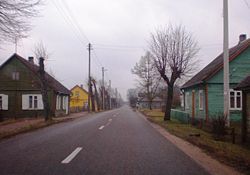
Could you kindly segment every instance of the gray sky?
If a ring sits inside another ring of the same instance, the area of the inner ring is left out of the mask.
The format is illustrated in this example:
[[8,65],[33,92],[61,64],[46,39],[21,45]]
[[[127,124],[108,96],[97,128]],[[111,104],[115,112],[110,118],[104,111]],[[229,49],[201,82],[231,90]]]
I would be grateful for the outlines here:
[[[222,13],[222,4],[223,0],[131,0],[85,0],[81,1],[77,0],[51,0],[46,2],[41,13],[41,17],[31,20],[34,27],[30,33],[28,38],[20,40],[18,46],[18,54],[26,58],[33,55],[34,45],[41,41],[44,43],[51,54],[50,59],[46,64],[48,72],[53,72],[57,79],[70,89],[77,84],[85,84],[88,74],[88,53],[86,47],[89,41],[93,44],[94,50],[92,57],[92,73],[94,77],[101,79],[101,67],[103,66],[108,70],[105,73],[106,80],[112,79],[112,86],[117,88],[125,99],[127,89],[135,87],[135,78],[131,73],[131,69],[144,53],[147,48],[150,32],[154,32],[156,28],[169,24],[183,24],[188,31],[192,32],[201,49],[198,56],[201,61],[200,68],[204,67],[222,51],[223,22]],[[239,34],[244,33],[250,35],[250,0],[229,0],[230,40],[230,46],[237,44]],[[14,53],[14,44],[9,43],[2,46],[0,53],[0,64]],[[77,21],[82,31],[82,35],[77,31],[69,21],[65,21],[67,10],[69,10],[74,19],[71,21]],[[64,11],[60,10],[64,7]]]

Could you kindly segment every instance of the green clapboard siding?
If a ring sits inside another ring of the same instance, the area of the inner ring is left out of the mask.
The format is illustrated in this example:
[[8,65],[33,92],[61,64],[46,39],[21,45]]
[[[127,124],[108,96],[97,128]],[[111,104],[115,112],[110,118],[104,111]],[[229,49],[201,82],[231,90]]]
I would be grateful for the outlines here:
[[[209,118],[212,118],[223,114],[223,102],[224,98],[223,97],[223,69],[222,69],[217,73],[210,79],[206,82],[205,82],[208,86],[208,112]],[[231,61],[229,65],[230,79],[230,89],[232,89],[239,83],[247,76],[250,75],[250,48],[248,48],[236,58],[232,61]],[[189,109],[185,109],[185,112],[189,113],[190,117],[192,113],[192,100],[192,92],[194,89],[195,93],[195,103],[196,101],[195,110],[195,117],[198,118],[205,118],[205,109],[203,110],[199,110],[199,94],[198,94],[200,89],[205,89],[200,85],[198,85],[191,88],[187,88],[183,90],[190,93],[190,107]],[[230,111],[230,119],[233,121],[237,121],[241,120],[242,111]]]
[[[230,62],[229,66],[230,80],[230,84],[237,84],[241,82],[244,78],[250,74],[250,50],[249,48],[232,61]],[[209,80],[208,83],[223,83],[223,69],[221,69],[218,73]]]
[[[190,116],[192,116],[192,93],[194,90],[195,94],[195,116],[196,118],[200,118],[205,119],[205,91],[204,86],[200,85],[201,86],[196,86],[192,88],[185,89],[185,93],[189,92],[190,96],[188,103],[189,103],[189,109],[186,109],[185,107],[185,112],[189,113]],[[203,109],[199,109],[199,91],[202,90],[203,90],[204,96],[203,103],[204,107]]]

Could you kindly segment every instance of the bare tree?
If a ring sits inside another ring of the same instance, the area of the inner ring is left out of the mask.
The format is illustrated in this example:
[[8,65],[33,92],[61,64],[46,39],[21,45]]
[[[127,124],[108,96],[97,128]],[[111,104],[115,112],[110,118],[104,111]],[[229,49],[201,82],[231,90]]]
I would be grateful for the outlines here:
[[42,57],[46,60],[50,59],[49,58],[49,54],[50,55],[46,47],[42,41],[41,41],[37,43],[34,48],[33,52],[37,60],[39,61],[39,58]]
[[22,38],[27,37],[27,33],[31,28],[30,21],[29,19],[38,15],[38,11],[37,7],[40,5],[42,0],[0,0],[0,41],[6,41],[4,40],[12,41],[17,39],[18,38]]
[[129,102],[129,105],[134,108],[136,107],[138,99],[138,93],[137,89],[128,89],[127,92],[127,98]]
[[94,87],[94,95],[97,106],[97,110],[100,111],[100,102],[99,95],[97,87],[96,80],[95,78],[90,79],[92,80],[92,83]]
[[154,60],[150,52],[146,52],[145,56],[142,56],[139,62],[137,63],[136,64],[132,70],[131,70],[133,74],[137,75],[139,79],[138,80],[139,86],[141,90],[140,94],[141,93],[145,95],[142,96],[146,96],[150,110],[152,109],[152,103],[154,98],[156,97],[157,93],[158,86],[161,78],[158,73],[155,65]]
[[39,60],[39,72],[41,84],[41,91],[43,103],[44,105],[45,121],[48,121],[52,119],[51,112],[50,103],[49,105],[48,88],[49,90],[47,79],[46,81],[46,76],[47,76],[45,72],[44,64],[44,60],[48,60],[49,55],[47,50],[45,46],[42,42],[40,42],[35,46],[34,51],[33,51],[37,60]]
[[166,106],[166,112],[165,110],[164,120],[170,120],[170,118],[173,96],[173,90],[176,80],[181,78],[185,76],[189,76],[193,71],[195,67],[195,59],[199,49],[197,43],[194,39],[191,33],[187,32],[185,28],[182,25],[176,26],[169,25],[168,27],[162,29],[158,29],[155,33],[151,34],[150,46],[150,50],[154,58],[155,64],[161,76],[168,86]]

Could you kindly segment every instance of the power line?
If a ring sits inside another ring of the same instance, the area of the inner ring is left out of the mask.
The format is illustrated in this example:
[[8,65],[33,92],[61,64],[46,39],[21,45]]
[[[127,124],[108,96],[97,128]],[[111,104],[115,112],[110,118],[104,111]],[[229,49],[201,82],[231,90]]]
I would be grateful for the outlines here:
[[72,31],[76,37],[80,42],[81,44],[85,45],[87,44],[83,42],[80,36],[76,31],[74,27],[71,26],[75,26],[74,25],[67,15],[66,14],[62,8],[57,2],[56,0],[52,0],[52,2],[58,11],[59,13],[63,18],[66,23]]
[[[62,16],[66,23],[71,29],[76,37],[80,42],[80,43],[85,46],[88,44],[84,41],[87,40],[89,44],[90,42],[90,41],[86,35],[83,32],[79,24],[73,14],[65,0],[57,1],[58,0],[54,0],[52,1],[55,6],[60,14]],[[103,67],[103,65],[99,59],[94,49],[93,51],[94,55],[96,59],[93,59],[96,64],[99,68]]]
[[83,31],[80,26],[73,14],[65,0],[61,0],[63,5],[68,13],[69,17],[73,20],[73,22],[80,33],[82,37],[83,37],[90,43],[89,39],[88,38],[83,32]]
[[[73,20],[72,21],[71,23],[75,24],[76,29],[77,29],[81,36],[81,39],[85,38],[89,43],[91,43],[87,36],[84,33],[82,29],[76,19],[74,15],[70,9],[68,5],[65,0],[61,0],[62,4],[63,5],[65,10],[66,10],[68,15],[69,15],[69,19]],[[93,48],[93,52],[96,59],[93,59],[95,63],[96,61],[97,65],[98,67],[99,65],[99,68],[103,67],[103,65],[99,58],[98,57],[96,52]]]
[[248,2],[246,1],[248,0],[243,0],[245,3],[248,9],[250,9],[250,6]]

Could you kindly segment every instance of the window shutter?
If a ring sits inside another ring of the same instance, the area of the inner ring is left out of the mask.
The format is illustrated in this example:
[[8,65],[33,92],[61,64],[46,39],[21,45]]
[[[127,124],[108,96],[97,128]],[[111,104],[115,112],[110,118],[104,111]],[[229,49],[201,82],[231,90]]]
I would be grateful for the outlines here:
[[66,113],[67,115],[69,110],[68,107],[68,96],[65,96],[65,107]]
[[29,108],[29,96],[31,95],[22,95],[22,110],[28,110]]
[[3,95],[5,94],[1,95],[2,97],[2,110],[8,110],[8,95]]
[[37,95],[38,104],[38,108],[36,108],[40,110],[44,109],[44,103],[43,105],[42,95]]

